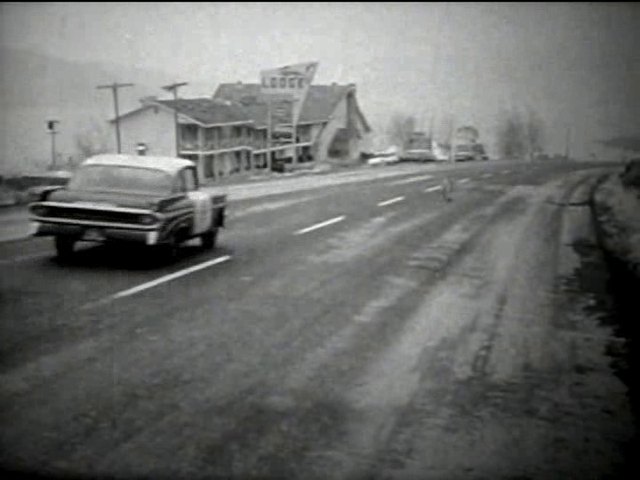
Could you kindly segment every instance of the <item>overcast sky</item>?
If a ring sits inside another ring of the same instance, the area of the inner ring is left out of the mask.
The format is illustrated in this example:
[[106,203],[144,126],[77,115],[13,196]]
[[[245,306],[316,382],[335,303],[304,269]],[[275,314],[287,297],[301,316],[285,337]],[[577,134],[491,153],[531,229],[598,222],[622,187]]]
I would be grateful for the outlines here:
[[589,153],[593,139],[620,133],[640,133],[640,8],[631,3],[513,3],[171,3],[6,3],[1,4],[1,44],[77,60],[105,61],[164,70],[182,81],[211,81],[211,91],[185,93],[211,94],[218,82],[240,81],[257,82],[259,70],[311,60],[320,62],[315,83],[357,83],[359,101],[364,112],[379,129],[394,111],[413,115],[427,127],[432,114],[439,125],[449,113],[457,125],[470,122],[489,135],[502,108],[531,105],[546,121],[550,151],[564,152],[565,132],[571,126],[574,152]]

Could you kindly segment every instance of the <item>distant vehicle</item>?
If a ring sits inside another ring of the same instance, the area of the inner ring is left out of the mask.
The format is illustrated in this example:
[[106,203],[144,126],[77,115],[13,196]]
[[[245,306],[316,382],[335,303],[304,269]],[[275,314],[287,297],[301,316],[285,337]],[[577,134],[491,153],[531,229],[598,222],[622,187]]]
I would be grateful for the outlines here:
[[449,148],[445,146],[441,145],[434,141],[433,147],[433,151],[435,158],[436,162],[447,162],[450,160],[449,155]]
[[437,158],[434,152],[431,139],[423,132],[414,132],[409,138],[400,156],[400,161],[429,162],[433,162],[437,160]]
[[26,189],[28,201],[32,201],[38,198],[41,194],[50,189],[61,186],[66,186],[74,174],[72,172],[64,170],[35,174],[27,174],[20,177],[18,181],[22,187]]
[[486,153],[483,145],[478,143],[472,144],[459,144],[455,146],[454,153],[454,161],[458,162],[469,161],[486,161],[489,159]]
[[399,158],[395,153],[390,155],[385,155],[372,157],[367,160],[367,165],[373,165],[371,166],[378,165],[391,164],[399,162]]
[[437,158],[433,151],[429,149],[411,149],[409,150],[405,150],[401,155],[401,161],[427,162],[433,162],[437,160]]
[[383,151],[377,152],[372,153],[370,157],[366,160],[368,165],[379,165],[397,163],[400,159],[397,153],[398,149],[394,146],[392,146],[387,149]]
[[481,161],[488,161],[489,157],[485,150],[484,146],[480,143],[476,143],[475,145],[474,143],[474,151],[475,149],[477,159]]
[[224,226],[226,195],[212,195],[199,189],[198,179],[195,164],[188,160],[176,158],[105,154],[92,157],[83,163],[66,186],[48,189],[29,208],[31,219],[35,224],[34,236],[53,236],[58,256],[63,259],[70,258],[77,241],[135,243],[160,248],[172,257],[176,255],[179,245],[188,239],[200,237],[204,248],[210,249],[215,246],[218,229]]

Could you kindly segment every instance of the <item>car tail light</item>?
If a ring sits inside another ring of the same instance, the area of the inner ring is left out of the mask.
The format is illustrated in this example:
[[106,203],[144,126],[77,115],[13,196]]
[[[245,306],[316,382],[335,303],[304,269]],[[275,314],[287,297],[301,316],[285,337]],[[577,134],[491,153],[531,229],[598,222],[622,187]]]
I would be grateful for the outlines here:
[[49,212],[50,211],[48,207],[42,206],[34,206],[32,207],[31,208],[31,213],[35,215],[35,216],[44,217],[48,216]]
[[143,214],[138,217],[138,222],[144,225],[151,225],[155,223],[158,221],[157,217],[151,214]]

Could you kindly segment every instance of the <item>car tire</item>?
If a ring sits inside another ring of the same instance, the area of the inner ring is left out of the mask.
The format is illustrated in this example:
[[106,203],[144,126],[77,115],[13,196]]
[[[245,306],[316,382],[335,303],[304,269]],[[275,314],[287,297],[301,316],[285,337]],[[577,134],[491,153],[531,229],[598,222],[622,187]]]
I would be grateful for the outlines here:
[[59,235],[55,237],[55,246],[58,258],[62,260],[67,260],[71,258],[73,254],[74,250],[74,246],[76,242],[76,238],[66,235]]
[[179,238],[177,234],[173,234],[170,238],[168,242],[166,247],[166,251],[167,259],[173,261],[177,258],[179,253],[180,243]]
[[201,235],[201,242],[203,249],[210,250],[214,248],[216,243],[218,230],[217,228],[213,228]]
[[157,261],[161,264],[170,263],[176,260],[178,256],[180,243],[176,234],[174,233],[163,242],[153,247],[153,254]]

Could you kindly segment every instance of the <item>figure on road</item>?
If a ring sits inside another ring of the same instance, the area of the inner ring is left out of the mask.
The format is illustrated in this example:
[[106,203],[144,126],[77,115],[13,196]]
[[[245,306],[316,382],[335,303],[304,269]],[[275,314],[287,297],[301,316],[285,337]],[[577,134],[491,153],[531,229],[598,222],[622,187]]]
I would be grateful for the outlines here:
[[441,190],[442,194],[444,200],[448,202],[452,201],[451,192],[452,194],[453,188],[453,184],[451,180],[447,175],[443,179],[441,186]]

